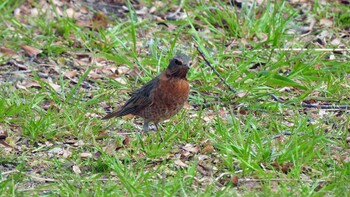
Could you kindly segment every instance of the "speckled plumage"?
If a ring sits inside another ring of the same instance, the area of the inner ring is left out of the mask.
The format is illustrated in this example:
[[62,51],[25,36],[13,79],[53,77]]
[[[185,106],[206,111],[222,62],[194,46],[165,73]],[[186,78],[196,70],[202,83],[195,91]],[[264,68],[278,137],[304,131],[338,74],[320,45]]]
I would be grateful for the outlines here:
[[156,126],[160,122],[169,118],[177,114],[182,108],[188,97],[190,88],[186,76],[189,69],[190,59],[189,57],[183,54],[178,54],[173,58],[171,59],[167,68],[162,73],[134,92],[129,100],[120,108],[102,118],[103,119],[108,119],[114,117],[119,117],[131,114],[144,118],[144,130],[148,131],[148,126],[149,122],[154,122]]

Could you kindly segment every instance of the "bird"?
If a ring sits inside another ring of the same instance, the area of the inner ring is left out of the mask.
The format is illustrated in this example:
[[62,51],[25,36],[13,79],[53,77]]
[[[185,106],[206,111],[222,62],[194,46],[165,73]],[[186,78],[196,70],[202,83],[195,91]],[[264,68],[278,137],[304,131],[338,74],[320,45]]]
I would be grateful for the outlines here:
[[102,120],[109,119],[115,117],[120,117],[131,114],[140,117],[144,119],[143,129],[145,132],[149,131],[149,123],[153,121],[158,131],[158,123],[168,119],[177,114],[183,107],[188,98],[190,90],[190,86],[187,78],[187,74],[189,71],[191,63],[190,58],[186,55],[181,53],[176,55],[170,60],[166,69],[150,81],[132,93],[130,99],[121,107],[103,117]]

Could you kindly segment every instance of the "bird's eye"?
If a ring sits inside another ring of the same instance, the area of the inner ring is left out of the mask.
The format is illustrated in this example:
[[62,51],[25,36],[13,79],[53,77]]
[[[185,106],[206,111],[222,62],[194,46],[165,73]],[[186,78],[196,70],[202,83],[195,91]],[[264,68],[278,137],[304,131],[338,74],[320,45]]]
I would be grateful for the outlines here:
[[182,65],[182,62],[180,60],[176,59],[175,60],[175,64],[180,65]]

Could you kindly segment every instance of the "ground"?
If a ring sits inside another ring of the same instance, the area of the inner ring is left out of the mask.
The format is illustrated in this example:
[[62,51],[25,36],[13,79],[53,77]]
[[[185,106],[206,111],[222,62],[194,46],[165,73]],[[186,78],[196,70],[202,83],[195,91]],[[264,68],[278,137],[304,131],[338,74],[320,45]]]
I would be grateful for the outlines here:
[[[322,0],[254,1],[164,1],[72,0],[33,1],[29,0],[14,1],[6,0],[0,4],[0,44],[0,196],[29,196],[38,195],[61,196],[104,196],[108,195],[141,196],[243,196],[287,195],[310,196],[347,196],[350,192],[350,118],[349,114],[350,86],[349,46],[350,42],[350,2],[345,0],[331,1]],[[131,116],[105,121],[102,117],[125,102],[133,91],[147,82],[166,68],[169,59],[179,52],[187,54],[193,62],[188,75],[191,91],[188,102],[180,113],[163,123],[158,131],[142,132],[142,119]]]

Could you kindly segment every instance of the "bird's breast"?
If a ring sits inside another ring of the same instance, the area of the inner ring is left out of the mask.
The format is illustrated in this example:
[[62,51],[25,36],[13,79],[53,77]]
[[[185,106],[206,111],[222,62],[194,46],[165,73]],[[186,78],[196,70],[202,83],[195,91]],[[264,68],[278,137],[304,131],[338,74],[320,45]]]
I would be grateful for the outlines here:
[[168,79],[164,80],[160,79],[158,86],[152,93],[152,97],[153,101],[152,104],[147,107],[139,113],[136,114],[148,120],[152,121],[157,122],[168,119],[176,114],[181,110],[188,98],[190,88],[187,79]]
[[188,81],[185,79],[178,79],[177,78],[173,79],[159,80],[159,88],[155,95],[157,97],[164,102],[169,103],[175,102],[178,103],[184,103],[188,98],[190,87]]

